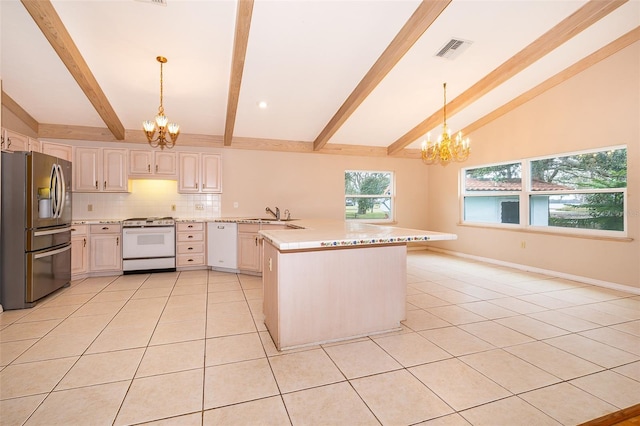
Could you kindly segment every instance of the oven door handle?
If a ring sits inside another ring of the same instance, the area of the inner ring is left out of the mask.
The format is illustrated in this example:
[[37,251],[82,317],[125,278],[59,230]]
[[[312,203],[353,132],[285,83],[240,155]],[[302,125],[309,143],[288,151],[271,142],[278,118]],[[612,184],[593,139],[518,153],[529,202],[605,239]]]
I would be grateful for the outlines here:
[[36,237],[46,235],[51,235],[58,234],[71,231],[71,226],[67,226],[69,227],[59,228],[51,230],[35,231],[33,235]]
[[156,230],[152,229],[145,228],[145,230],[133,230],[127,229],[123,230],[123,234],[128,235],[143,234],[147,234],[151,233],[156,234],[161,233],[165,234],[166,233],[172,233],[174,229],[164,229],[158,230],[157,228],[155,229]]
[[54,250],[36,254],[34,255],[34,259],[38,259],[51,256],[67,251],[71,249],[71,245],[70,244],[66,246],[65,247]]

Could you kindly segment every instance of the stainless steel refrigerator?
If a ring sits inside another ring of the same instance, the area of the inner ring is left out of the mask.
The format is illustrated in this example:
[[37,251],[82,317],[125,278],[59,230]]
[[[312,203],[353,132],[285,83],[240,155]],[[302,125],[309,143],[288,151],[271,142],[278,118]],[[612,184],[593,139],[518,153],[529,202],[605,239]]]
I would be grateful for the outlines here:
[[4,309],[16,309],[32,307],[37,300],[64,286],[68,286],[71,279],[71,222],[72,218],[71,191],[72,164],[68,161],[37,152],[2,152],[1,210],[0,243],[0,303]]

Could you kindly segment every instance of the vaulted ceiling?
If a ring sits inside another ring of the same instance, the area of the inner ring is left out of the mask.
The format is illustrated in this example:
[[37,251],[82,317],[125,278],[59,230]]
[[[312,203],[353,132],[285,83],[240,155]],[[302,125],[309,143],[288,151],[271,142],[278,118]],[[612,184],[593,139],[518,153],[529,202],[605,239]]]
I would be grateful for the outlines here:
[[[186,145],[417,157],[419,145],[428,131],[440,132],[443,110],[443,83],[447,82],[448,125],[473,137],[473,131],[504,113],[640,39],[640,0],[591,1],[581,0],[215,0],[4,0],[0,1],[2,104],[32,127],[41,138],[145,142],[140,123],[155,116],[159,103],[159,55],[169,58],[164,67],[164,104],[166,115],[182,127],[178,144]],[[447,59],[435,55],[452,39],[471,42]],[[264,109],[257,105],[263,101],[269,105]]]

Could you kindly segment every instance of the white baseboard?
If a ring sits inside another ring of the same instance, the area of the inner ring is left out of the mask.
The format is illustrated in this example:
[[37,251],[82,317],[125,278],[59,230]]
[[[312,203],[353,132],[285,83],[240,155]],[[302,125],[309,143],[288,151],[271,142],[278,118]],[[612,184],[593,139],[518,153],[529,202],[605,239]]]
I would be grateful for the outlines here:
[[458,257],[466,258],[496,265],[509,267],[523,271],[539,273],[544,275],[571,280],[588,284],[630,293],[640,295],[640,288],[625,285],[591,278],[550,270],[514,263],[478,256],[432,247],[427,247],[426,250],[433,251]]

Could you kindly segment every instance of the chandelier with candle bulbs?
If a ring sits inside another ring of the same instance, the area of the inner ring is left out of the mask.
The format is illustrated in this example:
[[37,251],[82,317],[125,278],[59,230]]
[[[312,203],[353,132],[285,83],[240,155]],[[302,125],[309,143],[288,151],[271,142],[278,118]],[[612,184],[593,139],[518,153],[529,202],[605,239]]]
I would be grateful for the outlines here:
[[[168,118],[164,115],[163,100],[163,64],[167,63],[167,58],[159,55],[156,59],[160,64],[160,105],[158,109],[158,115],[156,116],[154,121],[149,120],[143,121],[143,129],[150,145],[154,148],[160,147],[161,149],[168,148],[173,148],[179,135],[179,125],[175,123],[169,123]],[[158,131],[158,136],[154,139],[156,131]]]
[[464,161],[468,159],[470,152],[470,142],[469,138],[463,139],[462,132],[458,132],[454,139],[451,138],[451,130],[447,127],[446,118],[446,83],[444,83],[444,115],[443,132],[435,143],[431,141],[430,133],[427,133],[427,140],[422,142],[422,158],[423,162],[429,165],[439,163],[446,166],[450,161],[459,162]]

